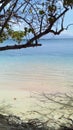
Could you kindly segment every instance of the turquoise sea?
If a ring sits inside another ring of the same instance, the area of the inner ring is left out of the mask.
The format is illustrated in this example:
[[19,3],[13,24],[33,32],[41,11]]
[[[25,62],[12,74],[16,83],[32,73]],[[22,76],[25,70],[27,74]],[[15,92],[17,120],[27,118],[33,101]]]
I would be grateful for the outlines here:
[[[43,39],[38,41],[38,42],[43,44],[42,45],[41,47],[30,48],[18,50],[14,50],[4,51],[0,52],[0,90],[3,89],[10,89],[8,90],[15,89],[26,89],[29,91],[34,90],[32,91],[37,91],[41,89],[42,91],[47,90],[45,91],[49,91],[49,89],[52,89],[53,92],[56,88],[56,92],[58,89],[59,91],[62,90],[66,91],[67,90],[71,92],[73,88],[73,39]],[[7,44],[14,44],[15,42],[11,40],[8,40],[6,41],[0,45],[1,46],[3,46]],[[24,43],[25,41],[26,40],[21,41]]]

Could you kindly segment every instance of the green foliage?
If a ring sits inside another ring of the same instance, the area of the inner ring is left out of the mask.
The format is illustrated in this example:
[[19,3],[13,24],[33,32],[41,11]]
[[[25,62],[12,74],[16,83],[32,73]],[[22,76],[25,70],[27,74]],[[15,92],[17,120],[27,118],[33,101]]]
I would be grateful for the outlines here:
[[72,9],[73,5],[73,0],[64,0],[64,6],[68,7],[69,5]]
[[8,30],[9,28],[9,24],[6,24],[5,28]]
[[39,14],[42,15],[45,13],[44,10],[39,10]]
[[0,36],[0,42],[1,44],[4,40],[8,39],[8,35],[4,32],[2,32],[2,34]]
[[28,28],[26,26],[24,29],[24,35],[26,36],[28,32]]
[[[26,0],[20,1],[22,0],[9,1],[10,3],[7,7],[8,1],[7,4],[4,0],[4,7],[0,6],[0,38],[0,42],[2,42],[8,38],[11,38],[19,43],[20,43],[24,36],[28,36],[31,32],[34,38],[33,39],[34,41],[38,39],[35,39],[35,35],[39,38],[43,35],[47,34],[45,33],[50,33],[51,27],[52,25],[53,31],[51,32],[55,34],[59,34],[65,29],[60,29],[63,28],[64,24],[63,25],[64,19],[63,20],[62,16],[65,16],[66,12],[71,8],[73,7],[73,0],[41,0]],[[11,29],[14,27],[11,27],[19,24],[20,26],[24,26],[24,31],[17,31]],[[2,0],[0,3],[3,4]],[[61,2],[61,4],[59,3],[57,2]],[[58,32],[55,30],[59,30]],[[55,26],[54,25],[57,25],[57,27]],[[42,35],[39,34],[43,33],[42,34]],[[62,21],[61,19],[62,17]],[[59,22],[57,22],[58,20]],[[58,23],[58,25],[56,24]],[[29,38],[28,40],[30,40]],[[53,27],[54,26],[54,29]],[[57,28],[59,29],[56,29]],[[47,30],[49,31],[46,31]],[[37,36],[38,35],[40,36]]]
[[54,5],[50,6],[48,6],[48,12],[54,13],[56,10],[56,6]]
[[20,41],[21,43],[23,36],[24,38],[24,32],[22,31],[13,31],[9,30],[11,38],[16,41],[20,44]]
[[34,33],[34,29],[25,27],[24,29],[24,33],[25,37],[28,33]]
[[43,6],[46,4],[43,2],[42,5]]
[[28,33],[34,33],[34,30],[31,28],[29,28],[28,31]]
[[50,23],[54,22],[54,17],[49,17],[51,18],[48,18],[49,23],[52,24]]
[[24,32],[20,31],[15,31],[14,33],[13,31],[12,38],[15,39],[19,44],[24,36]]
[[15,31],[10,28],[8,24],[6,26],[6,31],[1,34],[0,39],[1,44],[3,41],[8,39],[9,38],[13,38],[11,39],[15,40],[19,45],[21,41],[22,41],[23,37],[30,33],[34,33],[34,30],[32,28],[28,28],[26,27],[25,26],[24,31]]
[[32,8],[30,8],[29,11],[29,13],[32,13]]

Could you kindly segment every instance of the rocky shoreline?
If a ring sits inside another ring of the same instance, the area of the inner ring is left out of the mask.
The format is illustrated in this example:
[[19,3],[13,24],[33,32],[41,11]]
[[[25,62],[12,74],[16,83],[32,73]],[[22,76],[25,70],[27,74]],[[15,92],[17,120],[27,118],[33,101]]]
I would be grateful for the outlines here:
[[30,120],[27,122],[22,121],[19,117],[10,115],[8,116],[0,114],[0,130],[48,130],[47,127],[46,127],[43,125],[42,124],[38,119]]
[[11,115],[8,116],[0,114],[0,130],[69,130],[73,130],[73,126],[69,127],[64,126],[60,126],[60,128],[58,129],[55,128],[55,125],[54,127],[50,126],[52,127],[45,125],[46,124],[42,122],[38,119],[32,119],[27,122],[22,121],[19,117]]
[[[30,97],[33,99],[37,99],[33,101],[37,101],[37,100],[39,101],[35,103],[34,109],[32,109],[32,112],[29,108],[28,114],[24,112],[22,116],[19,116],[19,114],[15,114],[11,113],[12,114],[5,114],[2,110],[2,113],[0,115],[0,130],[73,130],[73,97],[71,93],[69,94],[63,94],[57,93],[59,94],[46,94],[40,95],[40,93],[37,97],[37,95]],[[4,106],[4,104],[2,108],[3,110]],[[25,112],[25,110],[23,111]],[[5,109],[4,110],[5,112]]]

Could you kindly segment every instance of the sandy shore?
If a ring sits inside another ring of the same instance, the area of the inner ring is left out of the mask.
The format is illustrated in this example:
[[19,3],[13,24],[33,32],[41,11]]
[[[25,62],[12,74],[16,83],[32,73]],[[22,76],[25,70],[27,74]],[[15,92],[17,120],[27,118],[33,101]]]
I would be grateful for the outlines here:
[[53,94],[64,93],[68,93],[68,94],[73,92],[73,91],[68,90],[64,88],[65,89],[61,89],[55,88],[54,90],[50,88],[49,89],[37,87],[35,91],[34,92],[34,88],[28,89],[30,88],[26,89],[15,89],[7,90],[9,89],[5,90],[5,89],[0,91],[0,102],[3,106],[4,105],[8,104],[9,106],[9,107],[5,109],[8,109],[9,112],[8,113],[11,111],[14,111],[12,112],[18,114],[21,113],[26,113],[26,111],[30,111],[35,109],[34,108],[38,105],[35,104],[39,103],[38,97],[44,93]]
[[37,91],[33,91],[34,89],[29,89],[25,91],[25,89],[18,89],[4,90],[1,89],[0,94],[0,112],[1,114],[14,115],[21,117],[21,119],[28,121],[26,120],[30,119],[39,118],[39,119],[47,121],[48,120],[49,125],[53,125],[54,126],[59,127],[60,123],[65,123],[69,125],[71,124],[71,121],[69,119],[73,120],[73,100],[71,100],[71,98],[73,94],[71,91],[68,91],[64,93],[64,91],[57,91],[58,89],[53,91],[50,88],[49,90],[44,92],[45,91],[38,91],[39,90],[41,89],[36,89]]

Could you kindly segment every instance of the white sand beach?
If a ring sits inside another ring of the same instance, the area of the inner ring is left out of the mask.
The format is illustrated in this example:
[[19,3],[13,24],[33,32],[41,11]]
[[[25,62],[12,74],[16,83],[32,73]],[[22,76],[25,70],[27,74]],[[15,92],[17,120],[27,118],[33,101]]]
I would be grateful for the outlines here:
[[[15,89],[8,90],[10,89],[5,90],[1,89],[0,94],[0,103],[1,108],[0,112],[4,114],[13,114],[19,116],[24,119],[33,118],[31,117],[35,118],[37,117],[36,115],[40,116],[41,117],[39,114],[34,114],[34,117],[32,113],[34,113],[34,111],[40,111],[41,109],[42,113],[44,110],[44,113],[46,109],[48,106],[48,111],[46,112],[50,111],[49,106],[52,107],[53,110],[54,106],[59,110],[59,108],[60,104],[56,104],[55,102],[50,103],[48,100],[48,104],[43,103],[39,100],[41,99],[43,100],[46,98],[42,97],[42,95],[48,93],[46,94],[51,94],[51,99],[53,95],[56,95],[57,99],[58,99],[59,94],[66,94],[64,93],[68,94],[67,93],[69,94],[73,92],[71,91],[70,93],[70,90],[64,89],[60,89],[60,90],[57,88],[56,87],[53,91],[53,87],[51,90],[51,87],[47,88],[47,90],[44,86],[41,90],[41,87],[37,86],[36,90],[32,87],[31,86],[29,90],[29,88],[27,89],[18,89],[17,91],[17,88]],[[64,98],[61,99],[64,100]],[[45,108],[44,106],[45,104]],[[64,110],[65,112],[65,109]],[[30,113],[32,114],[29,114]]]
[[57,91],[52,92],[50,89],[49,94],[47,93],[42,93],[38,91],[36,92],[31,91],[31,92],[23,90],[19,90],[15,89],[16,90],[1,90],[0,93],[0,113],[6,115],[15,115],[19,117],[23,120],[28,121],[29,119],[33,119],[37,118],[43,121],[47,121],[48,119],[49,126],[55,126],[57,128],[59,127],[61,123],[63,123],[69,126],[71,125],[71,121],[68,119],[72,119],[73,121],[73,101],[70,101],[70,97],[68,97],[73,95],[73,93],[69,93],[69,91],[68,91],[65,96],[65,93],[55,92]]

